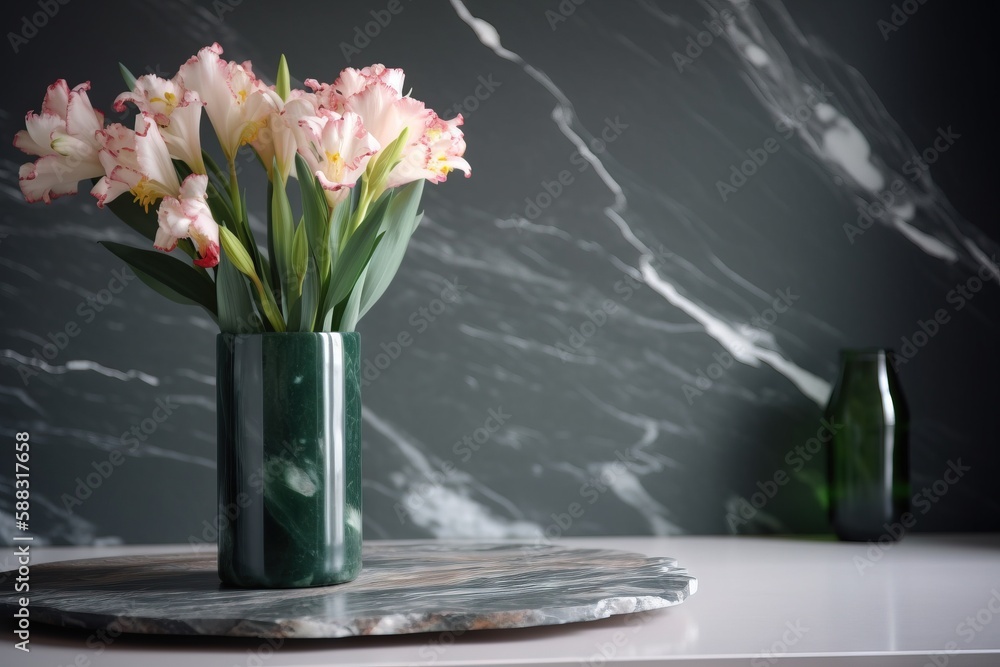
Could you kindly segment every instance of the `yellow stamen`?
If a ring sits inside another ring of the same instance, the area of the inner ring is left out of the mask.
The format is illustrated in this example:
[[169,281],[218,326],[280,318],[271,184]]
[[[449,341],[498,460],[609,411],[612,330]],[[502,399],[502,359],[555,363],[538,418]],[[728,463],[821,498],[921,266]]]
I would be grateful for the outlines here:
[[241,146],[255,141],[261,129],[265,128],[268,124],[268,119],[266,118],[260,121],[248,123],[241,134],[240,144]]
[[[446,175],[454,169],[450,165],[444,164],[440,164],[435,167],[431,167],[431,170],[443,175]],[[444,155],[437,157],[438,162],[445,162],[448,158]]]
[[339,152],[334,153],[326,152],[326,160],[333,166],[333,173],[331,175],[335,181],[342,180],[345,163]]
[[163,98],[155,97],[150,98],[150,103],[162,103],[166,108],[167,115],[171,114],[176,105],[177,100],[176,95],[170,92],[165,92]]
[[145,211],[148,212],[149,206],[154,203],[160,198],[160,194],[150,183],[148,179],[144,178],[130,191],[135,197],[134,201],[143,206]]

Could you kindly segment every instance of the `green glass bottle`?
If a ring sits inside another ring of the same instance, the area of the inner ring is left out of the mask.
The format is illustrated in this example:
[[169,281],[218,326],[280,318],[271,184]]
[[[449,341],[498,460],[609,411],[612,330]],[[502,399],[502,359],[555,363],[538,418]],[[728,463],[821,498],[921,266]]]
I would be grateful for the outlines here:
[[842,541],[868,541],[882,538],[897,539],[903,534],[902,516],[909,511],[909,447],[908,436],[909,414],[894,367],[892,350],[883,349],[841,350],[839,375],[825,412],[833,434],[828,446],[829,517],[834,531]]

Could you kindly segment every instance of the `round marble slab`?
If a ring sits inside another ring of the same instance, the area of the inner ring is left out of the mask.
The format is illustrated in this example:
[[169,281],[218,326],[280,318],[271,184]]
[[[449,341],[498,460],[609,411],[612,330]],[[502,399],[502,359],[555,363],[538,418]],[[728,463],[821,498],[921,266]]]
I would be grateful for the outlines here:
[[[271,638],[320,638],[525,627],[588,621],[679,604],[696,590],[696,580],[670,558],[653,558],[615,550],[573,549],[549,545],[433,543],[398,544],[373,542],[364,544],[362,574],[352,583],[317,588],[253,590],[223,587],[217,577],[215,555],[191,553],[66,561],[35,566],[31,569],[30,619],[61,626],[155,634],[236,636]],[[14,611],[18,595],[0,595],[5,614]]]

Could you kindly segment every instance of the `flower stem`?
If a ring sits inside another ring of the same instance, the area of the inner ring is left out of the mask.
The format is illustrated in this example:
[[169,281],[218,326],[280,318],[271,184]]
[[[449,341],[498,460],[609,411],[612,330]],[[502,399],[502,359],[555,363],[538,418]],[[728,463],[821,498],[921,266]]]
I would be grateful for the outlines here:
[[229,188],[230,198],[233,204],[234,212],[237,218],[237,229],[241,221],[241,211],[242,209],[238,181],[234,159],[230,159],[228,163],[230,179],[230,186]]
[[203,150],[202,155],[203,161],[206,165],[209,171],[218,181],[220,186],[225,186],[225,178],[223,173],[220,168],[208,152]]

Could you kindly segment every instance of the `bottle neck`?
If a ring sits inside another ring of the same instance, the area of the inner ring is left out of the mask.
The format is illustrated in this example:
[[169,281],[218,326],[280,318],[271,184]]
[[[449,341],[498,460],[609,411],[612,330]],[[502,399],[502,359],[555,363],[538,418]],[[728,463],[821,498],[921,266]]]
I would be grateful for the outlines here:
[[885,349],[873,348],[872,349],[842,350],[840,361],[840,374],[837,384],[837,395],[835,401],[867,397],[867,401],[881,403],[883,421],[888,426],[905,419],[905,414],[899,414],[901,406],[898,387],[893,366],[893,351]]

